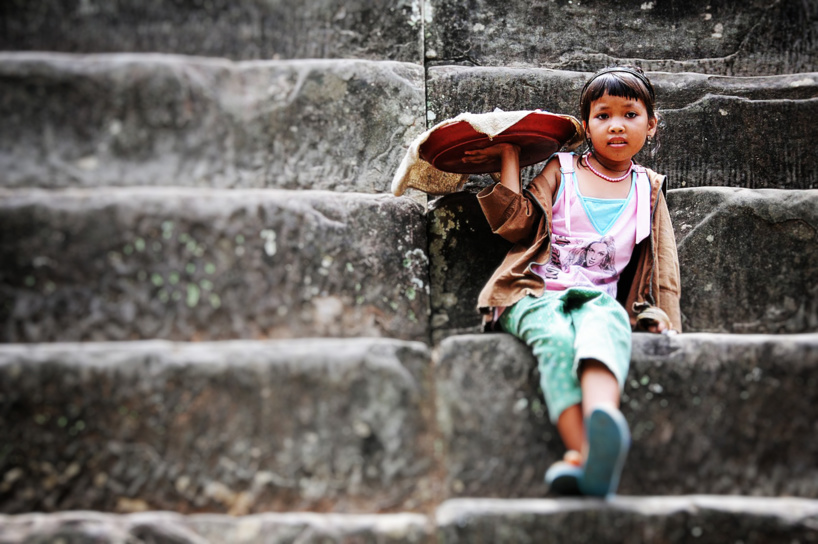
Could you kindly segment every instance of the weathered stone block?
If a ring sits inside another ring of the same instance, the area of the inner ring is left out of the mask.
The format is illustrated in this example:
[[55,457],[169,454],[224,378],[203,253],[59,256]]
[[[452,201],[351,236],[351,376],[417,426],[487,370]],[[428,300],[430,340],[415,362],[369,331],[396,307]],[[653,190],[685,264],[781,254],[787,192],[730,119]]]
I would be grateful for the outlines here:
[[288,544],[295,542],[309,544],[430,544],[434,543],[433,529],[426,516],[418,514],[353,515],[298,513],[276,514],[260,514],[238,517],[231,517],[213,514],[184,516],[167,512],[151,512],[121,515],[86,512],[48,514],[0,515],[0,544],[16,544],[22,542],[60,542],[67,544],[196,544]]
[[[636,333],[630,377],[623,396],[623,412],[630,424],[634,443],[618,490],[625,495],[657,495],[703,493],[818,497],[818,472],[813,461],[818,455],[818,442],[809,438],[817,432],[818,411],[813,400],[818,393],[818,334],[769,336],[688,334],[672,337]],[[453,496],[510,497],[534,497],[546,494],[542,477],[549,465],[565,451],[555,427],[548,420],[538,386],[539,378],[533,356],[525,345],[507,334],[453,336],[441,342],[436,373],[439,424],[446,449],[447,486]]]
[[316,189],[373,193],[385,191],[408,143],[425,128],[425,100],[422,68],[413,64],[348,60],[232,63],[226,60],[154,55],[109,55],[79,56],[38,53],[22,54],[0,53],[0,117],[4,120],[0,138],[0,187],[183,186],[187,187]]
[[818,411],[813,400],[818,392],[818,334],[790,335],[724,335],[694,334],[667,338],[638,333],[635,337],[630,380],[623,401],[623,411],[630,422],[635,443],[622,484],[623,492],[630,494],[650,494],[661,488],[665,494],[704,493],[818,497],[818,469],[813,461],[818,457],[818,442],[812,439],[818,429]]
[[426,225],[423,207],[408,198],[309,191],[145,189],[71,190],[54,192],[15,190],[0,193],[0,342],[89,341],[141,339],[202,340],[206,339],[382,336],[429,341],[429,300]]
[[531,353],[524,344],[505,334],[463,335],[447,338],[439,346],[435,371],[438,423],[444,447],[445,479],[446,490],[452,496],[507,497],[541,497],[548,491],[542,478],[549,464],[558,459],[564,451],[555,427],[548,421]]
[[688,542],[722,544],[728,542],[742,542],[746,544],[763,544],[771,542],[818,542],[815,520],[818,516],[818,501],[789,498],[691,496],[673,497],[617,498],[609,501],[587,500],[454,500],[444,503],[437,511],[438,537],[441,542],[477,544],[529,544],[546,542],[597,543],[633,544],[638,543],[669,543]]
[[304,1],[300,0],[252,1],[166,2],[159,0],[123,0],[97,3],[50,0],[33,3],[20,0],[9,0],[0,7],[0,18],[5,22],[0,37],[0,50],[44,50],[77,53],[122,52],[155,52],[230,58],[236,60],[322,58],[348,58],[385,59],[421,63],[422,39],[421,5],[418,1],[357,0]]
[[614,64],[637,62],[653,71],[692,72],[740,75],[768,75],[814,71],[818,63],[815,4],[794,0],[772,3],[760,0],[738,3],[727,0],[695,0],[683,3],[630,0],[616,2],[557,2],[545,0],[477,0],[467,3],[450,0],[432,0],[426,4],[426,59],[432,62],[465,63],[486,66],[509,66],[520,65],[590,71]]
[[682,272],[682,311],[686,329],[692,331],[748,333],[791,333],[818,331],[818,191],[748,190],[721,188],[670,191],[669,202],[677,240]]
[[436,342],[448,335],[466,332],[479,332],[482,327],[482,319],[476,308],[479,293],[512,245],[493,233],[481,210],[474,194],[462,191],[433,201],[427,214],[430,263],[431,303],[433,339]]
[[235,520],[212,516],[190,516],[187,523],[198,533],[204,535],[214,544],[229,542],[239,544],[286,544],[292,542],[301,542],[319,544],[412,544],[435,544],[433,521],[425,515],[404,513],[398,514],[358,515],[291,513],[257,515]]
[[373,339],[340,340],[316,339],[305,341],[196,343],[176,344],[162,342],[19,345],[0,346],[0,510],[7,513],[86,509],[108,511],[170,510],[182,513],[211,511],[238,514],[267,511],[305,510],[359,512],[423,508],[433,493],[431,382],[429,351],[425,344]]
[[[656,89],[659,112],[665,121],[658,132],[658,146],[653,157],[647,148],[637,157],[637,161],[667,175],[672,188],[716,185],[755,188],[809,189],[818,187],[818,163],[813,152],[815,130],[810,120],[818,114],[818,77],[815,73],[761,78],[721,77],[696,74],[651,73],[650,77]],[[505,68],[473,68],[451,66],[429,68],[429,84],[430,109],[437,122],[465,111],[480,113],[499,108],[507,111],[539,109],[579,116],[579,98],[582,87],[590,74],[542,69]]]

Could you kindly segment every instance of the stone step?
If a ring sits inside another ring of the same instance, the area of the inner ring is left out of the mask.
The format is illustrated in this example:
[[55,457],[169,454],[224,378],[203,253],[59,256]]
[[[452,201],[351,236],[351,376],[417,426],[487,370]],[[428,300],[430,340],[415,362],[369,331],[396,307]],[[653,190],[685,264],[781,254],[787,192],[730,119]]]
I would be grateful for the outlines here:
[[[818,409],[814,401],[818,392],[818,334],[790,335],[737,335],[685,334],[673,337],[640,333],[634,335],[634,349],[628,383],[624,391],[622,410],[631,427],[633,444],[619,489],[622,495],[679,495],[696,493],[734,495],[795,496],[818,499],[818,442],[812,438],[818,431]],[[539,375],[531,351],[513,336],[500,334],[450,336],[439,345],[435,367],[438,421],[444,445],[445,480],[450,496],[515,498],[543,496],[548,493],[542,477],[551,463],[561,458],[564,449],[555,426],[550,423],[539,388]]]
[[420,64],[422,60],[422,27],[421,6],[416,2],[390,2],[382,0],[370,0],[353,3],[337,0],[321,1],[279,0],[275,2],[233,1],[223,0],[191,3],[130,0],[112,2],[62,2],[58,0],[44,0],[35,4],[18,1],[5,2],[0,8],[3,31],[0,35],[0,50],[57,51],[73,53],[136,52],[156,52],[232,58],[236,60],[321,58],[363,58],[375,60],[389,59]]
[[456,0],[431,0],[426,4],[425,47],[427,60],[431,62],[472,64],[482,66],[508,66],[521,65],[585,71],[592,71],[608,65],[636,62],[652,71],[694,72],[733,75],[768,75],[814,71],[818,61],[818,34],[815,27],[816,4],[797,0],[735,3],[729,0],[698,0],[682,3],[631,1],[624,4],[511,0],[475,0],[467,7]]
[[[668,205],[674,224],[681,269],[682,289],[681,308],[686,332],[775,333],[818,332],[818,190],[756,190],[710,187],[668,191]],[[451,334],[479,331],[482,325],[475,306],[479,292],[510,247],[506,241],[492,234],[473,193],[464,192],[437,199],[432,205],[429,220],[430,269],[433,337],[437,340]]]
[[160,55],[68,55],[48,53],[0,53],[0,112],[5,130],[0,131],[0,187],[183,186],[187,187],[316,189],[373,193],[385,191],[408,143],[425,128],[424,70],[418,65],[386,61],[338,60],[231,62],[226,60]]
[[818,515],[818,501],[776,497],[726,497],[695,495],[695,496],[618,498],[606,502],[595,500],[514,500],[462,499],[443,502],[433,515],[411,514],[349,515],[297,513],[261,514],[238,517],[218,515],[182,515],[166,512],[148,512],[122,515],[85,512],[46,514],[0,515],[0,544],[12,544],[61,540],[67,544],[92,541],[99,544],[279,544],[295,542],[307,544],[343,544],[362,542],[384,544],[432,544],[437,542],[473,544],[522,544],[543,542],[543,535],[548,535],[547,542],[651,543],[680,542],[765,544],[771,542],[818,542],[815,520]]
[[429,348],[422,343],[375,339],[313,339],[306,341],[189,343],[141,342],[22,345],[0,345],[0,511],[8,514],[82,509],[115,512],[158,510],[243,514],[267,511],[298,511],[374,512],[425,509],[435,495],[432,392]]
[[224,57],[240,60],[282,58],[350,58],[385,59],[421,63],[424,49],[426,60],[435,63],[468,63],[486,66],[521,65],[590,71],[613,63],[638,62],[653,70],[744,75],[765,75],[813,71],[816,63],[815,7],[797,0],[772,3],[737,4],[726,0],[700,0],[682,5],[665,5],[655,2],[631,2],[632,10],[616,6],[569,3],[481,0],[466,8],[455,0],[392,3],[374,0],[352,4],[339,1],[305,3],[290,0],[273,3],[215,2],[190,5],[128,1],[106,4],[70,3],[48,0],[36,3],[16,2],[4,4],[0,12],[5,24],[0,40],[1,50],[46,50],[76,53],[115,52],[157,52]]
[[[723,186],[801,189],[818,188],[818,161],[811,149],[816,130],[809,121],[818,114],[818,72],[771,77],[720,77],[688,73],[682,74],[648,73],[655,86],[659,111],[665,123],[659,128],[655,158],[646,149],[637,157],[637,161],[669,176],[670,187]],[[437,121],[452,117],[463,111],[484,112],[499,108],[505,110],[540,109],[579,116],[579,95],[589,73],[530,68],[441,66],[428,69],[428,90],[430,115]]]
[[435,544],[434,529],[425,515],[408,513],[357,515],[298,513],[262,514],[237,517],[221,515],[183,515],[167,512],[149,512],[119,515],[93,512],[69,512],[53,514],[0,515],[0,544],[18,544],[34,542],[50,542],[68,544],[199,544],[352,544],[362,543],[383,544]]
[[96,190],[0,190],[0,342],[94,341],[148,339],[191,340],[377,336],[429,341],[429,299],[426,224],[423,207],[409,198],[315,191],[136,188]]
[[[546,416],[534,361],[526,346],[507,334],[449,337],[434,352],[422,343],[380,339],[315,339],[271,342],[243,341],[200,343],[137,342],[0,345],[0,511],[10,514],[88,509],[111,512],[158,510],[243,514],[270,511],[310,510],[349,513],[421,511],[449,497],[537,498],[547,495],[542,474],[565,450]],[[785,336],[693,335],[670,337],[637,334],[631,371],[623,399],[623,412],[630,422],[634,443],[620,488],[621,495],[707,494],[818,497],[817,445],[810,437],[817,431],[818,334]]]
[[618,544],[691,542],[716,544],[733,543],[755,544],[778,543],[818,543],[818,501],[788,498],[758,497],[725,497],[697,495],[674,497],[620,497],[606,502],[591,500],[451,500],[437,509],[437,534],[440,542],[478,544],[529,544],[545,542]]

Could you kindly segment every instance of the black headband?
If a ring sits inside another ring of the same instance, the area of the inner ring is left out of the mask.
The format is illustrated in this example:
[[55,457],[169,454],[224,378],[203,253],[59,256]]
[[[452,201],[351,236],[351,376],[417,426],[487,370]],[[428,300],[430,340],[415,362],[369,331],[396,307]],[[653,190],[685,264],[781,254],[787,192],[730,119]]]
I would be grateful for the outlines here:
[[648,91],[652,102],[655,102],[655,92],[651,83],[645,75],[634,69],[625,67],[613,67],[611,68],[606,68],[601,70],[592,76],[584,85],[581,95],[584,95],[589,85],[600,76],[610,73],[626,73],[634,76],[642,82]]

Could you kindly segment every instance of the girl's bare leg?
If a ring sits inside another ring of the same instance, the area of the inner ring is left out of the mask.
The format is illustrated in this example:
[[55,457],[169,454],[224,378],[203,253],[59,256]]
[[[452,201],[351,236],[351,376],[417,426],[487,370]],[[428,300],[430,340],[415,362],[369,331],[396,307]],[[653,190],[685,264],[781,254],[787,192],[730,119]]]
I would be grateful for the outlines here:
[[580,384],[582,391],[583,401],[582,405],[577,404],[568,408],[561,414],[557,423],[557,428],[565,446],[569,450],[581,452],[583,461],[587,455],[587,438],[585,434],[584,421],[592,412],[594,408],[604,405],[618,409],[620,402],[620,390],[619,385],[615,377],[605,365],[595,360],[585,360],[580,367]]
[[567,450],[571,450],[581,452],[585,441],[583,416],[582,409],[580,404],[576,404],[563,411],[557,422],[557,429]]
[[583,400],[582,411],[586,419],[596,407],[606,406],[618,409],[620,402],[620,387],[614,375],[605,365],[598,361],[589,359],[582,362],[580,370],[580,382]]

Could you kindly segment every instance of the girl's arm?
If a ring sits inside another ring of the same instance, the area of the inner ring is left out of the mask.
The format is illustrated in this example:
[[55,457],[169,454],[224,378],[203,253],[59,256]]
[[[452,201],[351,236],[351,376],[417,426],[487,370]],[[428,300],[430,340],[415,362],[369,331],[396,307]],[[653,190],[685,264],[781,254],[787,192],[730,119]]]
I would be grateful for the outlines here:
[[501,157],[501,179],[500,183],[516,193],[521,193],[522,191],[520,176],[519,155],[519,146],[508,144],[501,144],[495,147],[500,147]]
[[[559,161],[550,161],[543,170],[531,183],[527,192],[522,194],[519,161],[519,148],[512,144],[499,144],[489,148],[465,153],[464,162],[479,163],[496,162],[497,158],[501,158],[501,182],[485,189],[478,194],[478,200],[492,231],[510,242],[527,244],[544,229],[548,229],[546,218],[543,217],[543,203],[549,210],[556,185],[554,180],[559,178]],[[553,177],[556,172],[557,178]]]
[[545,194],[550,195],[552,203],[560,184],[561,176],[560,165],[559,160],[556,156],[552,156],[538,175],[532,180],[531,185],[538,188]]
[[[463,162],[477,164],[490,162],[498,157],[501,159],[500,183],[515,193],[521,193],[521,187],[519,157],[519,147],[513,144],[503,143],[483,149],[465,152]],[[537,185],[542,192],[551,195],[552,199],[558,189],[560,178],[560,166],[557,157],[552,157],[538,175],[532,181],[532,185]]]
[[519,164],[519,147],[513,144],[506,143],[502,143],[487,148],[465,152],[462,161],[466,163],[475,164],[482,164],[494,161],[498,158],[501,160],[500,183],[515,193],[521,193],[520,169]]

